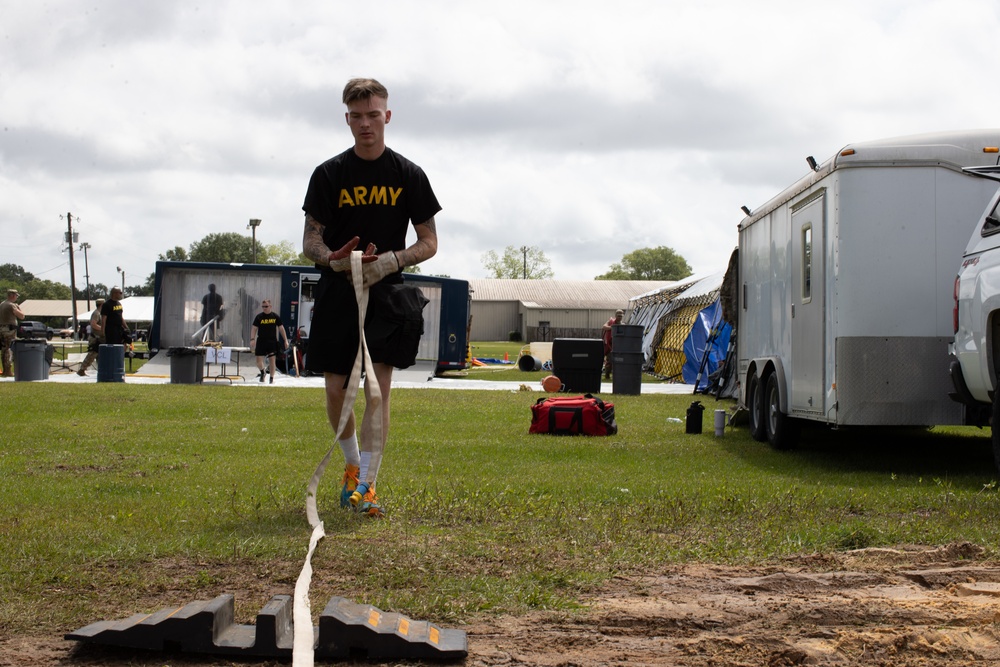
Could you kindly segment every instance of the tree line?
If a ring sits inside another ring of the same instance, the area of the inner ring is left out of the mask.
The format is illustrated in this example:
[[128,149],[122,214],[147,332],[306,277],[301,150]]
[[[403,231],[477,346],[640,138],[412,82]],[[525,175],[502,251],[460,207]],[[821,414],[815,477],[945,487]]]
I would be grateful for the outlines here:
[[[186,249],[178,245],[160,254],[157,259],[164,261],[217,262],[226,263],[251,263],[255,257],[258,264],[309,266],[313,264],[289,240],[273,244],[263,244],[245,235],[232,232],[209,234]],[[692,271],[686,260],[669,247],[660,246],[655,248],[641,248],[625,254],[619,262],[612,264],[606,273],[596,276],[594,280],[679,280],[691,275]],[[492,278],[553,279],[554,273],[549,260],[538,246],[507,246],[501,255],[492,249],[482,255],[482,263]],[[0,264],[0,294],[11,288],[19,290],[22,299],[67,300],[73,298],[71,288],[65,284],[39,278],[17,264]],[[91,283],[89,287],[78,284],[75,295],[78,300],[107,298],[111,288],[103,283]],[[155,275],[151,273],[143,284],[122,286],[125,296],[153,296]],[[407,267],[418,273],[420,267]]]
[[[664,245],[653,248],[641,248],[625,254],[620,262],[612,264],[606,273],[596,276],[594,280],[638,280],[671,281],[680,280],[691,275],[692,271],[686,260],[672,249]],[[507,246],[502,255],[492,250],[482,254],[481,261],[493,278],[530,279],[553,279],[554,275],[549,260],[537,246]]]

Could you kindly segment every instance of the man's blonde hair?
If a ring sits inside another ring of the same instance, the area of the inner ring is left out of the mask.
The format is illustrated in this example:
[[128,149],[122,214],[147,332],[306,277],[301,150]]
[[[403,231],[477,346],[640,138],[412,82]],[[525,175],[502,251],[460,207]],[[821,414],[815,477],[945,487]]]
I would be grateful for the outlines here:
[[343,103],[346,105],[358,100],[366,100],[372,97],[377,97],[388,100],[388,91],[381,83],[374,79],[368,78],[354,78],[348,81],[343,91]]

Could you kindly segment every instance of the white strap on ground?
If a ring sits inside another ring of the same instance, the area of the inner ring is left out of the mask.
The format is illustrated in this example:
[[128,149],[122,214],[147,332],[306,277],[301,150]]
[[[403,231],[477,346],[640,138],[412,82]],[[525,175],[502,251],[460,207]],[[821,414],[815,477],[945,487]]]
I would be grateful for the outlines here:
[[351,255],[351,275],[359,312],[358,322],[361,354],[357,355],[349,379],[343,407],[333,444],[315,470],[307,486],[306,507],[307,518],[312,530],[307,555],[294,589],[293,617],[294,635],[292,666],[297,667],[313,667],[315,640],[309,595],[312,575],[311,559],[318,543],[325,535],[323,523],[319,518],[316,501],[316,495],[320,482],[334,450],[338,447],[337,438],[343,431],[353,409],[357,395],[363,361],[368,370],[366,377],[369,399],[365,410],[373,409],[372,442],[376,443],[371,466],[376,470],[376,453],[380,463],[382,451],[381,393],[374,373],[364,334],[364,325],[368,302],[368,289],[363,286],[362,252],[354,251]]

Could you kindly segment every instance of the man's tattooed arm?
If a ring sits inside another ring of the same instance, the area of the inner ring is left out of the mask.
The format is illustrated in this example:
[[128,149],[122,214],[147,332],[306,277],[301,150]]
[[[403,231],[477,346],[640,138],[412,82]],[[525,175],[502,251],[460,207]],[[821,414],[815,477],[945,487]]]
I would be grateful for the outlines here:
[[414,225],[417,237],[416,241],[409,247],[395,253],[399,268],[416,265],[436,255],[438,245],[435,220],[433,217],[421,224]]
[[330,260],[331,250],[327,247],[323,241],[323,236],[324,226],[307,213],[305,217],[305,226],[303,240],[303,252],[306,257],[319,264],[328,264]]

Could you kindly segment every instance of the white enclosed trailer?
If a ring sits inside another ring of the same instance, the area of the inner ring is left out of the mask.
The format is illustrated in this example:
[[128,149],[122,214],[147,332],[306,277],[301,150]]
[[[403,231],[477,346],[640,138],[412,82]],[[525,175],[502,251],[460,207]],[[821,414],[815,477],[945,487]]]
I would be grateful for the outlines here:
[[998,164],[1000,129],[919,135],[849,145],[821,165],[807,158],[814,170],[743,219],[739,226],[739,316],[737,330],[738,368],[753,437],[783,449],[794,444],[801,419],[832,425],[927,425],[963,423],[963,407],[950,399],[948,346],[953,334],[952,314],[954,281],[968,237],[998,184],[962,172],[962,167]]

